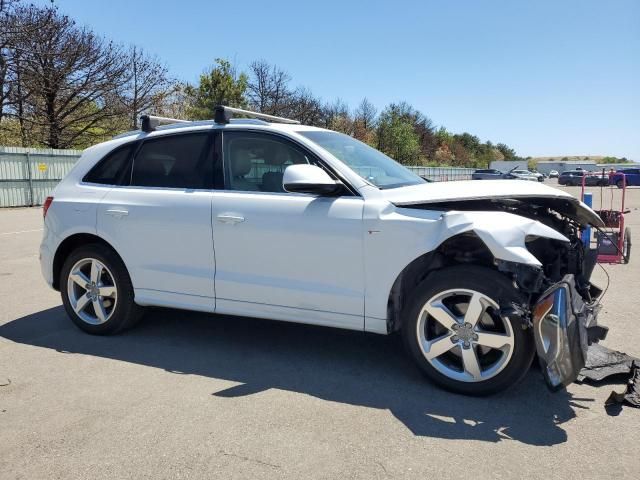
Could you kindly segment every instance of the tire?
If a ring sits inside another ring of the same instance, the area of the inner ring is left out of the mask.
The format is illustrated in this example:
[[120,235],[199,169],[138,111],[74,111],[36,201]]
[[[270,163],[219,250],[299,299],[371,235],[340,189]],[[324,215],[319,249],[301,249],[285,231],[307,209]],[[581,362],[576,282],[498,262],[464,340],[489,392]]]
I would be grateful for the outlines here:
[[625,228],[623,240],[623,257],[622,259],[624,264],[628,264],[630,260],[631,250],[631,237],[629,228]]
[[[477,266],[455,266],[433,272],[418,285],[405,305],[402,316],[402,335],[406,349],[419,368],[431,381],[447,390],[461,394],[477,396],[489,395],[503,390],[519,382],[529,370],[535,353],[532,331],[525,330],[518,320],[499,315],[499,306],[525,301],[507,277],[489,268]],[[475,327],[461,320],[471,297],[481,301],[473,303],[485,305]],[[433,305],[446,305],[457,319],[453,322],[451,316],[444,310]],[[474,368],[473,358],[478,359],[477,368]],[[492,343],[494,347],[482,346],[483,343]],[[439,319],[432,316],[430,312],[435,312]],[[445,329],[447,322],[452,326]]]
[[80,329],[90,334],[101,335],[115,334],[133,326],[141,316],[143,309],[134,303],[134,291],[128,271],[119,256],[111,249],[99,244],[88,244],[73,251],[65,261],[61,271],[60,288],[64,308],[71,319]]
[[624,185],[624,183],[622,179],[618,180],[617,179],[616,186],[620,189],[622,189]]

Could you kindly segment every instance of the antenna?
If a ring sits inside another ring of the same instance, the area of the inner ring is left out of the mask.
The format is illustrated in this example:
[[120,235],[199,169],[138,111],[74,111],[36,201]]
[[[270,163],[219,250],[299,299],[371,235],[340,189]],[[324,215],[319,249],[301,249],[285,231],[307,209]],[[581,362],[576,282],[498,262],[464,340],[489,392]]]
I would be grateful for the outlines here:
[[220,105],[215,107],[215,111],[214,122],[220,124],[228,124],[234,113],[235,113],[247,116],[247,117],[260,119],[275,123],[294,124],[300,124],[300,122],[296,120],[260,113],[242,109]]

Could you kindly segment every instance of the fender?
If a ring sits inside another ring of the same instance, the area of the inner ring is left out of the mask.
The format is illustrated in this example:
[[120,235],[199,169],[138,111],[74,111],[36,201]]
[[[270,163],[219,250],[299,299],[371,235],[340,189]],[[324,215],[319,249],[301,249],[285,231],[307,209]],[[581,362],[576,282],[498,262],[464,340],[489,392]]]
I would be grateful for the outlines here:
[[365,330],[381,333],[387,333],[387,311],[389,295],[396,280],[404,268],[420,257],[435,250],[447,240],[455,236],[470,232],[475,233],[496,259],[538,267],[542,263],[526,249],[526,240],[532,237],[542,237],[569,243],[568,238],[555,230],[535,220],[505,212],[469,211],[440,211],[400,208],[388,204],[376,212],[373,205],[365,206],[365,224],[364,255],[366,282],[365,305]]
[[444,213],[441,218],[443,229],[441,242],[456,234],[472,231],[483,241],[496,259],[533,266],[542,266],[541,262],[526,249],[525,242],[529,237],[542,237],[569,243],[569,239],[555,230],[537,221],[513,214],[504,212],[453,211]]

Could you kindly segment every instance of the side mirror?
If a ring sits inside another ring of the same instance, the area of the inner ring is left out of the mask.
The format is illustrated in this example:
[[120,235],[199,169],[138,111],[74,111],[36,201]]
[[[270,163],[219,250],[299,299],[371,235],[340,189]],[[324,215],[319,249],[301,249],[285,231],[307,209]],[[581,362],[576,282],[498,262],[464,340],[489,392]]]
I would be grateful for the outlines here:
[[285,170],[283,177],[283,186],[285,191],[293,193],[304,193],[329,196],[338,194],[343,188],[342,184],[332,179],[324,170],[319,167],[307,164],[289,165]]

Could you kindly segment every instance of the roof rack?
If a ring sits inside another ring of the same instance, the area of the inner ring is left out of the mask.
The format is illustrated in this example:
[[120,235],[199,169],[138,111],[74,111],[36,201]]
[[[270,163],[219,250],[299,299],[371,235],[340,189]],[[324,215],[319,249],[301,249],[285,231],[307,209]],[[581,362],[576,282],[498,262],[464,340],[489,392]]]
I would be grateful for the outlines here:
[[156,130],[158,126],[164,125],[168,125],[178,123],[190,123],[190,121],[157,116],[147,115],[141,115],[141,130],[147,133],[152,132]]
[[[214,108],[214,122],[218,124],[228,124],[232,118],[234,113],[246,116],[254,119],[263,120],[274,123],[295,124],[301,123],[296,120],[270,115],[237,108],[219,105]],[[192,121],[151,115],[141,115],[141,130],[147,133],[153,132],[160,126],[181,123],[193,123]]]
[[228,124],[234,113],[244,115],[248,117],[264,120],[275,123],[294,124],[300,124],[300,122],[296,120],[251,111],[237,108],[219,105],[214,108],[215,113],[214,120],[216,123],[223,124]]

